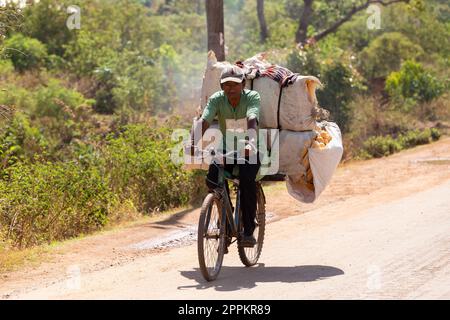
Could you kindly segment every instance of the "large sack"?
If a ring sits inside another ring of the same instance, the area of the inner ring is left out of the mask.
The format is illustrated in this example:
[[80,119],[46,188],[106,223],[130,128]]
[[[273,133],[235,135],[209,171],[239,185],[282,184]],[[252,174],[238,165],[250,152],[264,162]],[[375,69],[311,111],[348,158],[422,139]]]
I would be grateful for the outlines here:
[[[298,76],[295,82],[285,87],[280,92],[280,84],[268,77],[260,77],[253,80],[253,89],[259,92],[261,96],[260,128],[278,128],[295,131],[299,131],[314,130],[316,117],[320,111],[315,93],[316,87],[321,85],[320,81],[314,76]],[[247,70],[258,70],[263,71],[273,66],[266,61],[263,54],[259,54],[244,61],[243,64]],[[251,88],[251,81],[248,81],[247,88]],[[281,92],[281,99],[278,109],[278,103]]]
[[231,65],[229,62],[218,62],[215,55],[213,51],[208,51],[207,66],[203,78],[201,92],[201,96],[200,107],[202,111],[207,103],[210,96],[216,92],[221,90],[220,85],[220,78],[222,70]]
[[[253,80],[253,90],[257,91],[260,95],[261,99],[261,104],[259,120],[259,124],[260,128],[277,128],[277,106],[280,89],[279,88],[279,84],[275,81],[266,77],[262,77],[257,79]],[[246,86],[247,89],[250,89],[251,83],[250,81],[247,81]]]
[[318,112],[317,102],[315,94],[315,87],[320,84],[318,79],[312,76],[299,76],[295,83],[283,89],[280,104],[280,125],[282,129],[286,129],[296,131],[313,130],[316,122],[316,116]]
[[312,188],[306,183],[301,174],[289,175],[286,180],[287,188],[290,195],[301,202],[310,203],[316,200],[329,183],[341,159],[343,153],[343,149],[341,133],[339,128],[335,123],[329,122],[323,122],[322,125],[331,137],[331,139],[327,144],[322,147],[316,148],[313,147],[309,148],[307,154],[312,174],[313,184]]
[[[317,105],[317,101],[315,91],[320,82],[316,77],[310,76],[298,76],[295,82],[287,87],[283,88],[280,104],[279,117],[278,122],[278,103],[280,92],[280,84],[277,82],[267,77],[260,77],[253,80],[253,90],[258,91],[261,97],[260,122],[260,128],[278,128],[295,131],[299,131],[314,130],[315,119],[321,109]],[[231,64],[227,62],[218,62],[214,54],[211,50],[208,54],[208,61],[203,80],[201,95],[201,111],[205,107],[208,100],[211,95],[220,90],[219,82],[221,71]],[[263,55],[257,55],[243,62],[245,69],[259,68],[261,70],[272,65],[265,61]],[[247,80],[246,87],[250,89],[252,80]]]
[[[278,173],[290,175],[306,174],[307,165],[301,161],[303,157],[311,146],[312,141],[316,135],[314,131],[297,132],[286,130],[281,130],[279,133],[279,168]],[[276,156],[276,154],[272,154],[272,156]]]

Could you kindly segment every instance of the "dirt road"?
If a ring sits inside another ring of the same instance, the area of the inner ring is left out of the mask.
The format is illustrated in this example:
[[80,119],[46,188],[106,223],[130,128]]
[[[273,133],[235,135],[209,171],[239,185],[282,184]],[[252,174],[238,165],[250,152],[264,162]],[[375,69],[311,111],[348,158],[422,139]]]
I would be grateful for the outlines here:
[[208,283],[203,280],[198,268],[194,228],[199,210],[181,212],[168,219],[161,217],[143,224],[71,242],[56,250],[50,262],[0,276],[0,297],[14,299],[111,299],[119,298],[130,299],[337,299],[395,298],[406,299],[429,298],[450,299],[450,137],[433,144],[415,148],[387,158],[347,164],[339,168],[330,186],[316,203],[309,205],[298,203],[288,195],[283,184],[267,187],[267,209],[271,221],[267,227],[265,244],[259,265],[251,268],[242,267],[235,247],[225,256],[224,265],[217,281]]

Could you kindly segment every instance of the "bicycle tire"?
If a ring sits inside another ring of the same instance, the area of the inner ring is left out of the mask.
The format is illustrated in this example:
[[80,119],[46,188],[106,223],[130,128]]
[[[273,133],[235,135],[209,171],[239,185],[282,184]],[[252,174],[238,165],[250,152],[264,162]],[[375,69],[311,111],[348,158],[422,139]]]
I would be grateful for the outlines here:
[[[207,281],[212,281],[216,279],[220,271],[222,265],[225,247],[225,226],[220,223],[222,215],[222,202],[215,193],[209,193],[205,198],[203,202],[199,218],[197,244],[198,250],[198,257],[200,269],[203,276]],[[215,244],[212,248],[206,241],[216,238]],[[210,224],[212,223],[213,228],[215,223],[215,228],[209,229]],[[210,234],[208,234],[208,230],[210,230]]]
[[[265,211],[265,197],[260,183],[257,183],[257,210],[256,214],[257,230],[255,229],[257,236],[257,241],[256,245],[252,248],[245,247],[241,246],[238,238],[238,250],[240,259],[243,264],[248,267],[255,265],[258,261],[261,254],[264,241],[265,229],[266,222],[265,219],[266,218]],[[240,218],[240,227],[241,235],[243,229],[242,216]]]

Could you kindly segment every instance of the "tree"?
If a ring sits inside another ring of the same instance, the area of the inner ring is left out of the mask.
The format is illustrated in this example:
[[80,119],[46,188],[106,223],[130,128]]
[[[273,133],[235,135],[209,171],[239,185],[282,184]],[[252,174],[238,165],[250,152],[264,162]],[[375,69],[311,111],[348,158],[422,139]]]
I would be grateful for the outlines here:
[[311,19],[314,12],[313,5],[313,0],[303,0],[304,5],[303,8],[299,23],[299,26],[296,33],[296,42],[303,45],[309,42],[315,42],[320,40],[332,33],[336,32],[339,27],[343,24],[348,21],[357,13],[368,8],[371,4],[380,4],[384,6],[388,6],[397,3],[409,3],[411,0],[392,0],[388,1],[380,0],[371,0],[359,1],[359,5],[355,4],[356,1],[353,2],[352,7],[343,12],[340,18],[333,22],[330,26],[308,38],[307,35],[308,28],[311,23]]
[[37,39],[26,37],[19,33],[14,35],[10,38],[5,41],[5,48],[6,54],[11,60],[14,66],[17,71],[22,72],[26,70],[37,69],[45,65],[48,55],[46,46]]
[[215,53],[218,61],[225,61],[224,30],[224,17],[223,0],[205,0],[206,8],[207,25],[208,43],[208,51],[211,50]]
[[397,32],[388,32],[382,34],[369,43],[370,44],[359,53],[359,65],[362,72],[365,77],[370,80],[377,79],[385,79],[391,72],[399,69],[403,60],[420,58],[424,53],[424,51],[421,46],[413,42],[407,37],[401,33]]
[[7,3],[0,7],[0,58],[3,53],[4,46],[3,48],[3,42],[8,35],[14,31],[19,28],[23,20],[23,15],[17,7],[10,3]]
[[59,56],[63,56],[65,52],[64,46],[72,39],[75,34],[75,32],[66,28],[66,23],[68,16],[67,9],[72,2],[68,0],[41,0],[38,2],[34,2],[23,10],[24,18],[23,26],[20,31],[26,36],[37,39],[46,45],[49,54],[54,54]]
[[257,11],[258,19],[260,27],[260,39],[261,43],[265,43],[269,35],[267,26],[264,13],[264,0],[257,0]]

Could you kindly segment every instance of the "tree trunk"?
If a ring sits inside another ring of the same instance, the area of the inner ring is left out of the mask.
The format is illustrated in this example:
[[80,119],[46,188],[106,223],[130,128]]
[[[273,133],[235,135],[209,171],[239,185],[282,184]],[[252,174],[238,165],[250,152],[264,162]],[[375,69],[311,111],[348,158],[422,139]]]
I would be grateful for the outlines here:
[[305,44],[307,39],[307,30],[310,23],[310,19],[313,13],[312,5],[313,1],[314,0],[304,0],[304,8],[302,14],[300,18],[299,26],[296,33],[296,43]]
[[261,43],[265,43],[269,35],[265,18],[264,11],[264,0],[257,0],[257,12],[260,28],[260,39]]
[[218,61],[225,61],[225,56],[224,25],[224,19],[223,0],[205,0],[206,8],[207,23],[208,43],[208,51],[211,50],[214,52]]

